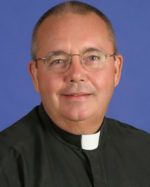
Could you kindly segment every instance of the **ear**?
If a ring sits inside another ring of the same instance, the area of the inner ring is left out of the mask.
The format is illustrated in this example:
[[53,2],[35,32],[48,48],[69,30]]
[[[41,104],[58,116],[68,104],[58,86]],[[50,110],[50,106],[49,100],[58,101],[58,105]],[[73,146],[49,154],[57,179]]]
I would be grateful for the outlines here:
[[122,55],[118,54],[115,56],[115,87],[118,85],[120,80],[122,67],[123,62],[123,58]]
[[34,61],[30,61],[28,67],[29,75],[30,73],[34,86],[36,91],[39,93],[39,89],[38,74],[38,68],[35,63]]

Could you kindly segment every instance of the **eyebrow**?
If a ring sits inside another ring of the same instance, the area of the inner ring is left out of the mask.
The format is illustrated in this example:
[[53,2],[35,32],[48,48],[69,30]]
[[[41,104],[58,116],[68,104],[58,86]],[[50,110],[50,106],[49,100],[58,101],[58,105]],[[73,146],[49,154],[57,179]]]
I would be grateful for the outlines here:
[[55,55],[59,55],[66,54],[66,52],[61,50],[57,50],[59,51],[52,51],[48,53],[47,57],[50,56]]
[[91,47],[89,48],[85,48],[83,51],[83,53],[88,52],[98,51],[96,52],[102,51],[100,49]]
[[[57,50],[59,51],[52,51],[48,53],[47,57],[53,55],[58,55],[67,54],[71,54],[69,53],[68,53],[62,50]],[[89,48],[84,48],[81,53],[89,52],[98,51],[102,51],[100,49],[91,47]]]

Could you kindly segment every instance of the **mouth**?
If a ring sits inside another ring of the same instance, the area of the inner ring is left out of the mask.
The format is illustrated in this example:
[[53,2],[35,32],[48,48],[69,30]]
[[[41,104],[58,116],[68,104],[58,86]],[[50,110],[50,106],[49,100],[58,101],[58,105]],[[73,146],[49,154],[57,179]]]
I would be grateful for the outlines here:
[[63,96],[67,99],[72,100],[84,100],[89,98],[92,94],[90,93],[85,93],[81,92],[83,93],[69,93],[61,95]]

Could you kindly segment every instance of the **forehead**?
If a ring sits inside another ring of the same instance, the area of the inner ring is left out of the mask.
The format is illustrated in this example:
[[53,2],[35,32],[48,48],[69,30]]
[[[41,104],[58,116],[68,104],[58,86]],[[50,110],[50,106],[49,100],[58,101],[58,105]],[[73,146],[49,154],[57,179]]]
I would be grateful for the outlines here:
[[102,45],[99,47],[104,48],[109,44],[110,46],[111,41],[109,32],[105,22],[98,16],[94,13],[90,13],[83,15],[71,13],[65,13],[67,14],[63,14],[46,18],[40,26],[37,33],[37,43],[40,47],[41,48],[45,48],[45,51],[48,46],[48,45],[54,48],[59,45],[59,46],[63,45],[64,48],[65,45],[71,45],[80,47],[84,42],[85,46],[88,42],[92,42],[96,45]]

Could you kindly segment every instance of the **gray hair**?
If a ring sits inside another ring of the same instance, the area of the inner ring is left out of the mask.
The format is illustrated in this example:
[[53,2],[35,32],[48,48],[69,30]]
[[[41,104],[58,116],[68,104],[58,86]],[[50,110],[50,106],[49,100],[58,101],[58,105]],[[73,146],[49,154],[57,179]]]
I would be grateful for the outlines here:
[[87,14],[90,12],[92,12],[99,16],[105,23],[108,29],[111,41],[113,45],[114,51],[115,54],[117,51],[117,45],[115,36],[114,31],[112,25],[110,21],[103,12],[102,12],[96,8],[92,6],[82,2],[78,1],[65,1],[67,2],[63,2],[51,8],[43,14],[39,20],[37,22],[35,26],[32,34],[31,51],[31,56],[33,60],[35,59],[36,55],[36,53],[38,45],[36,41],[36,38],[38,30],[40,26],[43,22],[44,20],[50,16],[55,15],[55,16],[60,15],[64,13],[73,13],[83,15]]

